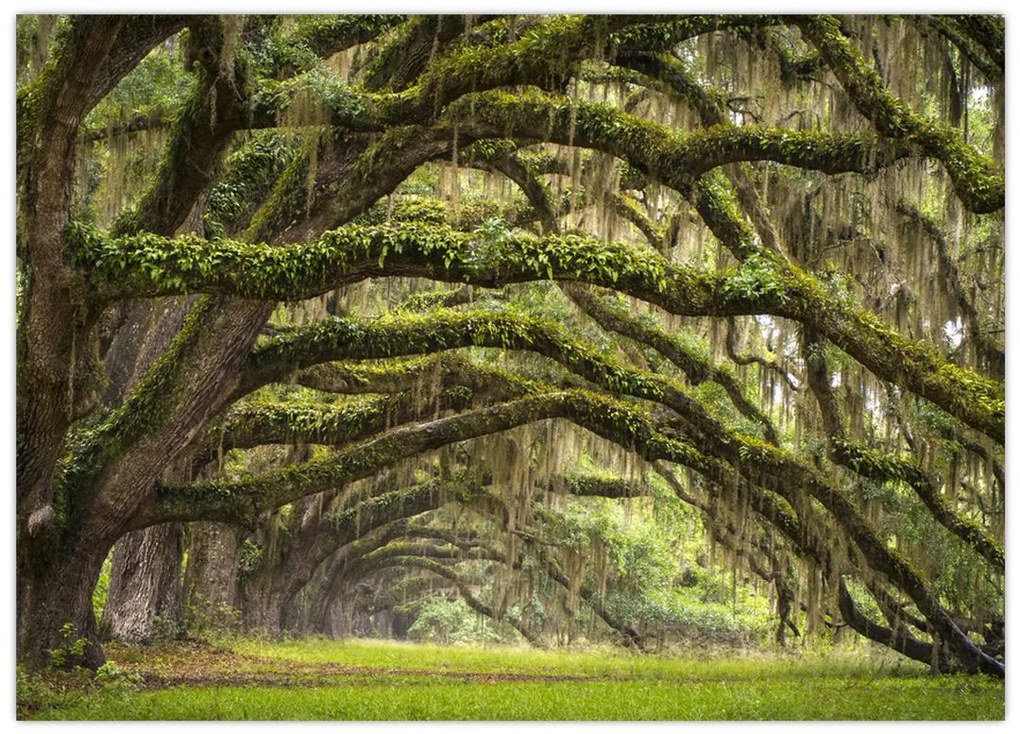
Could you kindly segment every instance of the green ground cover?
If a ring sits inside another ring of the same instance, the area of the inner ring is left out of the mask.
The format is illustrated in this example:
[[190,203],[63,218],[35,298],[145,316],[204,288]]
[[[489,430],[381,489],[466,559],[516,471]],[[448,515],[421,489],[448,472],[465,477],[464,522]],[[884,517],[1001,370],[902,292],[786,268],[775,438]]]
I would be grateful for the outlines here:
[[23,718],[54,719],[233,720],[953,720],[1000,719],[1004,716],[1004,685],[999,681],[973,676],[930,676],[923,667],[859,653],[820,655],[713,654],[660,657],[596,651],[556,652],[509,648],[465,648],[374,642],[336,642],[313,640],[280,643],[244,640],[221,647],[186,642],[145,648],[111,645],[108,651],[116,672],[104,686],[69,674],[19,680],[19,713]]

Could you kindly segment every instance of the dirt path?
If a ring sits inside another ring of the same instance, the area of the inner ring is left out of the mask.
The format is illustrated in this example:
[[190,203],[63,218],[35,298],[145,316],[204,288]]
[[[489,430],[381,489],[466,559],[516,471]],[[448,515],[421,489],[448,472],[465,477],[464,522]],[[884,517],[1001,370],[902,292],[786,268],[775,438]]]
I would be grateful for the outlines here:
[[177,643],[145,647],[111,644],[107,646],[108,656],[124,671],[140,675],[145,690],[156,690],[176,686],[204,687],[209,686],[312,687],[334,685],[366,685],[376,683],[381,676],[408,679],[421,678],[423,682],[433,683],[445,679],[452,683],[471,682],[482,684],[531,681],[557,682],[572,681],[599,681],[596,677],[487,672],[474,672],[434,669],[408,669],[345,665],[337,663],[310,663],[240,654],[204,643],[194,642]]

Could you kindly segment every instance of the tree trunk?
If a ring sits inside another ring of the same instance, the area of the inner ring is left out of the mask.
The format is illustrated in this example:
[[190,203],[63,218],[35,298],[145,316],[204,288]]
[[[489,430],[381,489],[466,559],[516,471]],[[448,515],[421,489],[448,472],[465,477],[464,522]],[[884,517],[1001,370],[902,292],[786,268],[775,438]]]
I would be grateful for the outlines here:
[[239,530],[235,527],[213,522],[196,522],[189,526],[188,560],[184,580],[184,599],[189,629],[193,632],[204,629],[221,631],[236,629],[239,619],[237,577],[239,561]]
[[17,659],[33,670],[53,664],[67,668],[79,665],[95,669],[106,661],[99,641],[92,601],[92,595],[111,544],[97,542],[87,551],[70,554],[51,563],[31,567],[26,563],[19,563],[17,577]]
[[278,637],[282,634],[284,606],[283,580],[279,577],[279,568],[273,568],[247,579],[241,586],[241,596],[242,624],[246,630],[257,630],[271,637]]
[[350,625],[349,614],[343,602],[339,599],[335,599],[324,607],[324,611],[320,619],[320,627],[319,631],[329,636],[334,639],[343,639],[350,636]]
[[147,643],[160,639],[179,639],[185,632],[181,579],[182,541],[183,529],[179,523],[160,525],[129,533],[119,540],[115,547],[108,596],[100,626],[101,637],[125,642]]

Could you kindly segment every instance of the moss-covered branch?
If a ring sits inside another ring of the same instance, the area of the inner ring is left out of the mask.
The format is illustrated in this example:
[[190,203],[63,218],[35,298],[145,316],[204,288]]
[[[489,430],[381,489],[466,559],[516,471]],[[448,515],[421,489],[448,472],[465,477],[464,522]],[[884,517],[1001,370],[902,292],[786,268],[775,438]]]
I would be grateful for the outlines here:
[[121,17],[123,25],[117,36],[115,44],[102,59],[102,66],[99,72],[96,85],[87,90],[77,90],[81,95],[87,95],[90,106],[96,105],[118,85],[155,46],[177,33],[188,24],[200,22],[201,16],[175,15],[133,15]]
[[[162,509],[154,514],[179,513],[194,519],[229,508],[230,514],[249,514],[368,475],[398,460],[446,445],[543,419],[564,418],[634,450],[648,461],[663,459],[686,466],[716,482],[733,483],[732,471],[723,463],[682,442],[662,436],[641,414],[608,398],[584,392],[560,392],[526,398],[409,428],[397,429],[374,440],[344,450],[331,457],[240,481],[215,480],[188,487],[164,488],[159,499]],[[885,574],[902,592],[908,595],[968,668],[1002,675],[1002,665],[980,651],[958,628],[904,557],[887,547],[846,497],[814,471],[778,449],[741,440],[716,424],[711,450],[733,464],[744,478],[779,494],[795,505],[808,495],[821,502],[866,557],[871,567]],[[707,415],[701,414],[700,423],[715,423]]]
[[176,519],[251,518],[263,510],[283,505],[304,496],[336,487],[356,479],[367,477],[399,460],[447,445],[486,435],[543,419],[567,417],[587,427],[596,427],[615,436],[622,445],[629,445],[643,437],[653,451],[664,452],[660,457],[692,464],[697,468],[709,469],[710,462],[698,452],[682,443],[658,436],[639,414],[617,402],[591,393],[562,392],[530,397],[421,424],[395,429],[367,442],[346,447],[330,457],[240,480],[215,479],[188,486],[162,488],[157,504],[146,513],[164,523],[168,516]]
[[168,464],[181,454],[210,417],[223,410],[248,349],[239,348],[253,343],[268,312],[266,305],[248,300],[227,305],[220,299],[205,299],[194,306],[180,332],[122,404],[97,425],[71,436],[64,469],[54,482],[67,493],[70,514],[74,515],[83,537],[102,536],[111,523],[123,523],[137,506],[152,499],[149,490]]
[[840,578],[838,594],[838,601],[842,617],[850,627],[863,636],[893,649],[912,659],[930,665],[933,660],[932,644],[921,642],[900,628],[895,630],[887,628],[872,621],[858,608],[844,580]]
[[467,388],[475,395],[501,400],[524,396],[540,389],[539,385],[506,371],[473,362],[465,356],[457,353],[441,353],[408,360],[389,360],[382,365],[356,362],[333,362],[317,365],[297,373],[293,378],[296,383],[313,389],[341,394],[396,393],[419,389],[424,386],[459,386]]
[[[309,536],[309,544],[291,553],[285,562],[286,585],[285,591],[291,599],[306,585],[322,564],[329,561],[327,588],[333,589],[343,575],[355,577],[369,569],[361,560],[404,554],[395,552],[391,546],[404,544],[411,538],[438,540],[461,549],[478,549],[478,537],[412,523],[412,518],[425,511],[423,505],[413,500],[419,492],[418,486],[405,490],[397,490],[399,504],[383,498],[362,500],[339,513],[322,517]],[[484,490],[485,479],[473,471],[459,471],[447,480],[431,480],[433,485],[441,481],[440,491],[431,491],[432,505],[427,509],[437,509],[451,498],[469,502],[477,509],[480,500],[494,502],[503,514],[507,513],[506,505]],[[623,481],[585,475],[570,475],[551,479],[548,486],[581,495],[613,497],[636,496],[640,490]],[[369,509],[380,503],[391,509],[398,508],[401,516],[380,526],[389,517]],[[492,551],[486,551],[486,557],[492,557]],[[393,544],[398,539],[403,543]]]
[[654,249],[665,254],[668,249],[664,229],[650,219],[646,211],[636,200],[622,193],[616,193],[609,197],[608,203],[618,215],[628,221],[638,229]]
[[980,70],[987,80],[993,83],[1002,81],[1004,74],[1004,68],[995,62],[988,56],[986,51],[969,36],[951,16],[936,16],[927,16],[927,21],[943,36],[959,50],[973,66]]
[[906,142],[886,139],[873,134],[831,133],[786,130],[781,128],[718,126],[702,131],[683,134],[626,113],[609,105],[581,102],[539,94],[489,92],[471,95],[452,106],[447,118],[480,137],[508,136],[598,149],[625,160],[639,171],[685,193],[698,176],[714,168],[733,162],[767,160],[831,174],[852,172],[873,173],[918,152]]
[[284,44],[301,46],[320,58],[326,58],[342,50],[374,40],[387,31],[405,21],[404,16],[381,14],[360,14],[356,15],[318,15],[302,17],[284,40]]
[[744,366],[756,363],[760,368],[774,372],[784,380],[791,390],[796,391],[801,388],[794,378],[779,362],[775,355],[763,356],[753,352],[738,353],[736,338],[736,322],[731,316],[727,321],[727,328],[725,342],[727,356],[736,364]]
[[340,285],[375,276],[409,275],[495,287],[508,283],[548,278],[583,281],[629,293],[680,315],[731,315],[771,313],[809,324],[876,374],[925,397],[978,430],[1001,442],[1004,435],[1004,398],[1002,385],[948,362],[931,346],[904,338],[869,313],[854,311],[824,291],[817,281],[798,267],[752,258],[736,273],[717,275],[670,264],[657,255],[577,236],[534,237],[522,234],[496,248],[470,235],[435,226],[363,227],[352,225],[323,235],[316,243],[279,248],[228,241],[209,243],[189,235],[173,240],[147,235],[110,240],[81,231],[78,250],[79,263],[90,270],[98,294],[105,298],[164,295],[193,291],[219,293],[252,298],[288,300],[311,297]]
[[966,15],[944,16],[947,20],[953,23],[966,35],[976,43],[980,45],[984,51],[1003,73],[1005,72],[1005,54],[1006,42],[1005,21],[1002,15],[990,15],[968,14]]
[[575,303],[605,329],[616,332],[655,349],[682,371],[693,386],[708,381],[714,382],[723,387],[733,404],[741,414],[760,425],[771,442],[778,443],[778,437],[770,420],[746,396],[733,371],[714,364],[704,352],[699,353],[696,346],[645,322],[640,321],[628,312],[613,306],[610,302],[599,297],[592,289],[573,284],[564,286],[564,290]]
[[[679,151],[678,144],[668,131],[643,121],[631,126],[625,115],[614,110],[608,114],[611,124],[602,121],[596,125],[595,139],[584,141],[591,133],[579,108],[562,117],[555,104],[534,103],[546,113],[542,119],[525,114],[526,126],[541,125],[558,142],[589,145],[611,152],[689,196],[714,235],[742,260],[756,254],[763,248],[757,244],[754,231],[738,213],[732,192],[715,177],[705,177],[693,184],[686,176],[693,171],[685,168],[675,169],[661,162],[670,160],[663,150]],[[869,313],[853,311],[834,299],[821,296],[821,287],[812,276],[775,258],[770,264],[784,278],[788,277],[810,286],[819,298],[814,305],[819,312],[809,320],[832,340],[881,377],[901,384],[942,406],[955,399],[953,393],[942,389],[938,375],[956,371],[928,345],[917,349],[890,329],[881,327],[885,334],[879,336],[876,329],[878,322]],[[876,335],[883,342],[897,341],[896,351],[911,353],[898,363],[919,359],[926,363],[925,373],[909,376],[909,385],[887,368],[895,365],[897,361],[885,346],[875,350]],[[975,375],[975,379],[992,389],[982,407],[989,419],[1004,404],[992,394],[1001,393],[994,383]],[[509,97],[503,115],[510,125],[520,124],[513,111],[528,107],[529,103]],[[1001,421],[984,421],[980,430],[1001,443],[1004,434]],[[719,129],[743,136],[749,128],[716,128],[704,134],[721,135]],[[969,389],[970,378],[964,378],[957,384],[967,390],[970,399],[981,399]],[[950,411],[969,410],[960,400]],[[762,234],[763,240],[775,237],[767,226]],[[875,165],[877,159],[868,155],[862,165]],[[793,319],[802,320],[801,316],[789,314]],[[471,113],[478,116],[477,105]],[[973,428],[978,425],[965,418]],[[695,102],[703,99],[695,94]],[[702,107],[713,107],[706,102]]]
[[980,523],[960,515],[941,495],[938,483],[913,462],[892,456],[887,456],[851,441],[846,436],[839,404],[830,386],[831,380],[821,343],[808,329],[805,335],[805,360],[809,385],[819,405],[825,431],[829,438],[829,456],[835,463],[850,469],[861,476],[882,482],[904,482],[919,497],[937,522],[966,543],[1000,573],[1005,571],[1005,553],[1003,547]]
[[192,43],[204,50],[199,68],[200,80],[178,114],[171,137],[155,179],[132,210],[122,213],[117,222],[117,231],[123,235],[143,231],[172,235],[183,223],[201,194],[209,188],[215,176],[231,135],[238,126],[238,120],[248,112],[248,100],[244,92],[247,82],[247,66],[225,51],[227,31],[220,17],[212,16],[196,21],[191,28]]
[[800,17],[797,21],[806,37],[816,46],[828,67],[832,70],[859,111],[873,122],[879,132],[892,138],[915,142],[926,155],[941,160],[953,181],[957,195],[967,208],[977,213],[986,213],[1000,210],[1005,205],[1005,181],[1002,168],[966,143],[960,132],[937,121],[914,113],[903,101],[892,95],[875,69],[866,63],[860,53],[841,32],[838,19],[831,16]]
[[[642,652],[645,648],[644,636],[625,620],[618,617],[608,609],[600,595],[589,585],[581,584],[577,591],[578,595],[592,611],[610,627],[620,633],[623,639],[637,650]],[[564,573],[559,564],[540,546],[536,545],[534,551],[543,565],[546,574],[563,588],[569,591],[574,585],[568,575]]]
[[[366,89],[375,90],[385,88],[399,91],[408,87],[428,68],[436,56],[446,51],[448,45],[467,31],[467,18],[462,15],[430,15],[414,17],[408,20],[398,29],[393,40],[383,47],[365,71],[363,82]],[[483,23],[498,16],[483,16],[475,18],[475,23]]]
[[984,557],[992,567],[1000,573],[1005,573],[1005,550],[980,523],[957,513],[942,496],[938,485],[915,463],[865,448],[850,441],[838,438],[830,441],[830,456],[836,462],[851,469],[859,475],[878,481],[902,482],[911,488],[927,507],[934,519]]
[[393,426],[432,417],[442,409],[461,409],[470,403],[470,394],[456,390],[444,390],[420,400],[408,393],[364,399],[339,406],[315,406],[252,402],[237,406],[229,412],[221,424],[213,427],[210,432],[210,451],[251,448],[259,445],[297,443],[336,446],[362,440]]
[[[388,93],[365,92],[334,84],[328,100],[333,123],[364,130],[408,123],[426,124],[437,119],[450,103],[468,94],[489,89],[535,84],[561,89],[585,58],[607,58],[618,43],[638,45],[654,35],[659,46],[673,44],[718,28],[740,24],[740,17],[697,16],[680,22],[669,16],[560,16],[535,25],[519,40],[493,46],[465,46],[444,57],[433,60],[422,73],[421,52],[430,59],[433,39],[444,35],[439,27],[439,36],[427,34],[436,19],[419,19],[405,25],[406,29],[381,56],[369,76],[369,90],[396,81],[396,87],[402,87],[418,76],[416,85]],[[274,88],[270,85],[262,93],[246,125],[261,127],[273,125],[279,110],[289,105],[293,95],[286,84]],[[612,34],[630,28],[634,33],[619,39]],[[409,59],[400,56],[409,46],[417,49]],[[446,26],[452,30],[457,22],[447,15]]]

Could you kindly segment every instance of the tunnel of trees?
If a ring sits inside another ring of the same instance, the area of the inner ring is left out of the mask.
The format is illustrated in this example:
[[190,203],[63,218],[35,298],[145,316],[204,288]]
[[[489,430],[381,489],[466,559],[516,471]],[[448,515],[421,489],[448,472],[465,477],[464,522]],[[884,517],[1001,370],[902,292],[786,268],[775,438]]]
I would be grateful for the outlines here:
[[[101,665],[103,639],[145,641],[203,626],[295,633],[404,635],[458,609],[537,646],[585,635],[648,651],[698,631],[684,620],[683,592],[714,572],[724,591],[768,600],[770,634],[780,642],[811,634],[858,635],[939,669],[1004,675],[1004,22],[992,16],[19,16],[17,23],[17,656],[31,668],[73,640],[74,663]],[[105,605],[97,621],[93,603],[101,576]]]

